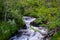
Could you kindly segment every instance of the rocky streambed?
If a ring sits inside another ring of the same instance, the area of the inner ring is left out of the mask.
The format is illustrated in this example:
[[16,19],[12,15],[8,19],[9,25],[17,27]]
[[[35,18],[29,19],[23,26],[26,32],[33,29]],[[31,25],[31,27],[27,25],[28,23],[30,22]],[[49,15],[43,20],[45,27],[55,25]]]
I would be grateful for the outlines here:
[[35,20],[36,20],[36,18],[30,17],[28,17],[24,16],[23,19],[24,23],[25,21],[26,27],[28,29],[21,29],[17,31],[20,33],[10,38],[9,40],[48,40],[50,39],[45,36],[48,35],[48,29],[44,27],[39,27],[31,26],[30,23]]
[[20,33],[18,37],[17,35],[9,39],[12,40],[48,40],[46,37],[45,39],[43,38],[47,35],[48,31],[46,28],[40,27],[33,27],[32,25],[32,27],[26,30],[26,29],[19,30]]

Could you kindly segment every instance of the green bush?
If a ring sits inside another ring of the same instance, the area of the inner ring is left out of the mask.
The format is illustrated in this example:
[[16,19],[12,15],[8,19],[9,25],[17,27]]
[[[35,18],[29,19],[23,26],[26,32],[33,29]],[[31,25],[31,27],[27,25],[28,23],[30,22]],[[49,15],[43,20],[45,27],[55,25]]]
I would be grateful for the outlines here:
[[37,23],[41,26],[46,26],[50,28],[54,28],[58,26],[60,26],[60,21],[59,23],[60,19],[59,16],[60,18],[60,8],[59,3],[60,5],[59,1],[60,2],[59,0],[23,0],[25,1],[20,1],[20,3],[21,7],[25,10],[23,10],[23,14],[22,15],[26,16],[30,16],[38,18],[34,21]]
[[7,22],[4,23],[4,22],[1,23],[0,21],[0,40],[8,40],[8,38],[18,30],[18,28],[15,23],[14,24],[12,20],[10,24],[10,22],[5,23]]

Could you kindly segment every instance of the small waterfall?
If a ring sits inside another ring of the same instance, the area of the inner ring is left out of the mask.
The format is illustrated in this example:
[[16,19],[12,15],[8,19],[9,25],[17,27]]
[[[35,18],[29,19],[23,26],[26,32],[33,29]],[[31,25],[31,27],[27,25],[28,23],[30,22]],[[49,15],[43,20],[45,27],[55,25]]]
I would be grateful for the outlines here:
[[[44,38],[47,35],[48,32],[48,29],[44,28],[44,27],[34,27],[34,26],[30,26],[30,23],[33,22],[36,18],[33,18],[33,17],[27,17],[25,16],[23,17],[23,20],[25,22],[27,29],[22,29],[22,30],[19,30],[19,32],[22,32],[22,34],[19,34],[21,36],[17,37],[17,35],[13,37],[8,40],[49,40],[45,38],[45,39]],[[27,30],[28,29],[28,30]]]
[[30,26],[30,23],[34,21],[36,18],[31,17],[27,17],[25,16],[24,15],[23,20],[25,23],[28,30]]

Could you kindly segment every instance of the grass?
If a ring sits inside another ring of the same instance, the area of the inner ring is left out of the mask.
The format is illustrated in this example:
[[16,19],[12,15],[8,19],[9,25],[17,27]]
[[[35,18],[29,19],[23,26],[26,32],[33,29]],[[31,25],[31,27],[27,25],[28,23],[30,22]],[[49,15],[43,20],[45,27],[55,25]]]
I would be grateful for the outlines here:
[[52,40],[60,40],[60,32],[59,32],[55,34],[54,35],[52,38]]

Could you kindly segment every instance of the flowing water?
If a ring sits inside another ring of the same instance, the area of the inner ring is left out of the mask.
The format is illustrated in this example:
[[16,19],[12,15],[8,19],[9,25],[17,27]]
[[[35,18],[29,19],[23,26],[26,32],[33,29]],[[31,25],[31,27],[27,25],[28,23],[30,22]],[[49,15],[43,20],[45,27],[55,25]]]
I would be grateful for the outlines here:
[[48,30],[46,28],[42,27],[36,27],[30,26],[30,23],[34,21],[36,18],[30,17],[28,17],[24,16],[23,19],[24,23],[25,22],[27,29],[22,29],[18,31],[22,34],[18,34],[21,35],[17,37],[17,35],[10,38],[9,40],[10,40],[49,40],[45,38],[45,39],[44,38],[46,34],[47,36]]
[[24,15],[23,20],[25,23],[28,30],[30,26],[30,23],[34,21],[36,18],[31,17],[27,17],[25,16]]

